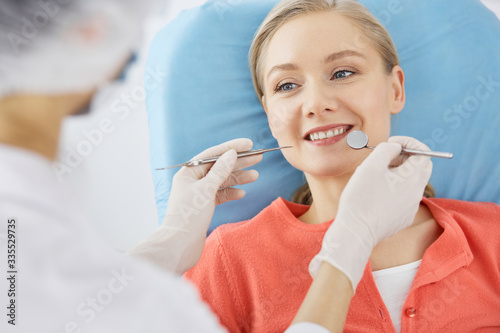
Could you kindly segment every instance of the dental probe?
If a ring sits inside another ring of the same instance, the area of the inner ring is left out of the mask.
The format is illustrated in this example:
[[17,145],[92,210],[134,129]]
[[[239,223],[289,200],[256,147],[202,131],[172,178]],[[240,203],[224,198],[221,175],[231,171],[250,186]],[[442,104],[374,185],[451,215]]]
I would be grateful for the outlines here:
[[[184,163],[163,168],[159,168],[154,170],[163,170],[185,166],[188,167],[196,166],[204,164],[216,162],[215,161],[222,156],[221,155],[208,158],[195,160],[191,160]],[[240,152],[236,154],[238,158],[243,157],[257,155],[273,151],[289,148],[292,148],[292,146],[285,146],[281,147],[267,149],[260,149]]]
[[[374,147],[367,146],[368,142],[368,137],[363,131],[357,130],[348,134],[347,138],[347,142],[350,147],[357,150],[365,148],[374,149],[376,148]],[[450,159],[454,156],[452,153],[443,152],[425,151],[403,148],[401,152],[410,155],[423,155],[433,157],[443,158]]]

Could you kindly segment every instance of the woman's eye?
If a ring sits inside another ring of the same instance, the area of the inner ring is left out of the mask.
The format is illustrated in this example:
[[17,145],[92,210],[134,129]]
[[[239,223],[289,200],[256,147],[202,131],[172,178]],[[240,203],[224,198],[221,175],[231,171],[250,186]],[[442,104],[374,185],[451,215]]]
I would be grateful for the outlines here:
[[336,79],[340,80],[345,79],[354,74],[356,74],[352,71],[346,70],[341,70],[339,71],[338,71],[333,74],[333,78]]
[[289,83],[284,83],[277,86],[275,90],[275,92],[284,91],[289,91],[293,89],[293,88],[297,86],[296,84],[287,82]]

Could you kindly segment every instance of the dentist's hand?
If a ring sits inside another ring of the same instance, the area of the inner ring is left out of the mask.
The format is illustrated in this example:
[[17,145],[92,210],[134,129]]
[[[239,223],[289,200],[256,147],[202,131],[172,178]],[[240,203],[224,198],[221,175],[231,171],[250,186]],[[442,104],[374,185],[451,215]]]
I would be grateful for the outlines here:
[[419,207],[425,187],[429,180],[432,170],[432,164],[429,157],[419,156],[400,155],[402,147],[421,150],[429,150],[429,148],[415,139],[408,137],[391,137],[388,143],[381,143],[375,149],[356,170],[346,186],[340,198],[337,215],[333,223],[325,235],[321,250],[313,259],[310,264],[310,273],[314,277],[323,261],[328,263],[342,271],[350,279],[354,292],[362,276],[367,262],[374,247],[381,241],[393,235],[412,224]]
[[204,247],[207,231],[213,216],[216,205],[232,200],[241,199],[245,194],[244,190],[233,188],[231,186],[246,184],[254,181],[259,177],[256,170],[240,170],[249,167],[261,161],[263,155],[257,155],[237,159],[236,152],[251,150],[253,143],[248,139],[236,139],[208,149],[193,158],[200,159],[222,155],[214,164],[208,164],[192,167],[183,167],[174,177],[166,214],[162,225],[154,234],[129,251],[130,255],[144,259],[171,272],[182,274],[196,264],[200,258]]

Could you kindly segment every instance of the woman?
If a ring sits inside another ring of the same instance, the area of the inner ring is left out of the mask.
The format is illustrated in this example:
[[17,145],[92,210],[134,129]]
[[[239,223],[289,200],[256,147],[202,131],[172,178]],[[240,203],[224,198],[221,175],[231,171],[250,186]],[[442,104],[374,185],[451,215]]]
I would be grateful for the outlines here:
[[[208,302],[231,332],[276,332],[285,330],[297,311],[311,281],[307,266],[320,249],[323,236],[333,221],[338,219],[339,198],[355,170],[369,154],[370,150],[354,151],[347,146],[346,137],[352,130],[363,130],[370,139],[370,146],[389,140],[391,114],[402,111],[405,101],[404,77],[395,48],[387,32],[363,6],[354,1],[291,0],[280,2],[271,12],[258,30],[250,53],[251,65],[256,91],[268,116],[270,128],[280,145],[291,145],[295,148],[283,151],[285,158],[295,167],[304,172],[308,186],[297,194],[307,205],[291,203],[279,198],[251,220],[218,228],[210,237],[200,262],[185,275],[198,286],[204,300]],[[461,202],[453,200],[423,198],[411,226],[377,245],[373,251],[351,303],[345,326],[346,331],[360,332],[413,330],[422,332],[467,331],[484,328],[500,327],[500,291],[496,284],[500,278],[500,248],[495,240],[499,235],[494,220],[500,213],[500,208],[495,204]],[[378,195],[367,184],[366,191],[358,192],[357,196]],[[346,265],[357,257],[346,252]],[[354,207],[365,212],[369,220],[371,211],[365,207]],[[396,200],[392,203],[396,207],[403,203]],[[386,180],[397,183],[398,177]]]

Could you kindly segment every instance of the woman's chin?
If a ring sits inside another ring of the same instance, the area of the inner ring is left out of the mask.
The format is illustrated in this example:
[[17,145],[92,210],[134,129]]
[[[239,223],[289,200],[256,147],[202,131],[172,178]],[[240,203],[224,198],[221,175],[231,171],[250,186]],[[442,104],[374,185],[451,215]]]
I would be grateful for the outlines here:
[[323,178],[343,178],[347,175],[352,175],[356,169],[357,165],[349,164],[351,165],[347,165],[315,165],[313,166],[309,165],[305,166],[303,165],[299,167],[295,166],[298,169],[305,173],[308,177]]
[[309,172],[305,171],[303,172],[311,177],[327,179],[325,178],[329,178],[333,179],[336,178],[343,178],[347,175],[352,175],[355,169],[351,169],[347,170],[348,169],[335,170],[331,168],[330,169],[326,169],[312,170]]
[[342,177],[348,174],[352,174],[367,156],[361,152],[351,151],[358,154],[344,154],[342,158],[335,157],[323,158],[301,158],[300,161],[292,161],[288,160],[291,165],[309,175],[320,177]]

